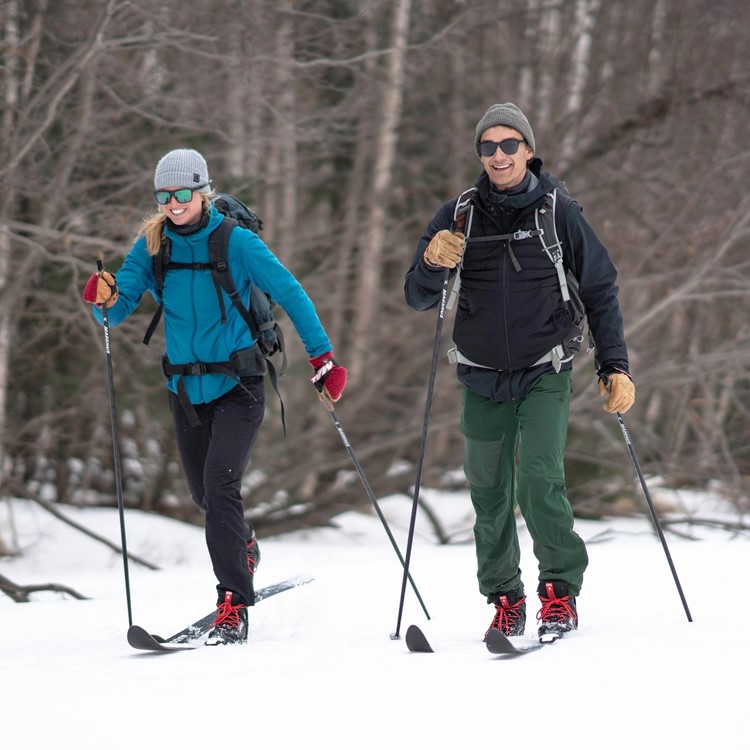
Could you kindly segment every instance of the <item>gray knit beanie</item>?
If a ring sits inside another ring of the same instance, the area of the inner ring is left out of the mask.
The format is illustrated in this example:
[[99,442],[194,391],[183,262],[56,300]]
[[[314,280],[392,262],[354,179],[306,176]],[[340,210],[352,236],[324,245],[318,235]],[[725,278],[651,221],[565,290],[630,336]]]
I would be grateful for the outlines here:
[[480,157],[479,146],[481,137],[485,130],[495,126],[502,125],[512,128],[520,132],[533,152],[536,151],[533,131],[529,122],[524,114],[515,104],[509,102],[501,104],[493,104],[488,110],[476,126],[475,143],[475,151]]
[[171,151],[162,157],[156,167],[154,178],[154,187],[156,191],[171,187],[194,187],[201,186],[199,191],[203,193],[211,193],[207,164],[202,155],[193,149],[177,149]]

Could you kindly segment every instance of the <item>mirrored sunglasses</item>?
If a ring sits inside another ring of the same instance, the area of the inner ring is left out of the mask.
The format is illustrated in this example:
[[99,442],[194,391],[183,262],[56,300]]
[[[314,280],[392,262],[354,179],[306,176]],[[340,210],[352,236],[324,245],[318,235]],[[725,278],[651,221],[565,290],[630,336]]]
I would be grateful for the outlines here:
[[487,157],[493,156],[498,148],[507,155],[512,155],[517,154],[520,144],[527,142],[522,139],[508,138],[498,142],[487,140],[479,143],[479,151],[482,156]]
[[157,203],[161,205],[167,205],[173,197],[177,203],[185,204],[191,202],[195,191],[207,186],[207,184],[203,184],[192,188],[180,188],[174,191],[164,190],[155,191],[154,194]]

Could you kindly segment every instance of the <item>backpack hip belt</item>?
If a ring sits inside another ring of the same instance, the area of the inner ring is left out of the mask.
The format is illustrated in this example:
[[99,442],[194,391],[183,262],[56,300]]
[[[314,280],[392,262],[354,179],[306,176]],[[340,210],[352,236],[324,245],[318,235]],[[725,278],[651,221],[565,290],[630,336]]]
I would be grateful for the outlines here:
[[[529,367],[533,367],[547,363],[552,363],[555,372],[560,372],[562,364],[569,362],[573,359],[573,354],[566,355],[564,347],[561,344],[556,346],[546,354],[541,357]],[[475,362],[464,356],[455,346],[448,350],[447,355],[448,361],[452,364],[461,364],[502,372],[502,370]]]
[[180,402],[192,426],[196,427],[201,423],[193,405],[189,400],[183,379],[184,376],[200,376],[208,374],[219,374],[233,379],[251,396],[250,392],[241,382],[241,377],[263,377],[268,370],[267,362],[261,353],[259,347],[257,345],[233,353],[228,361],[207,363],[199,362],[180,364],[170,363],[165,353],[162,359],[162,369],[166,377],[178,376],[177,383],[177,394]]

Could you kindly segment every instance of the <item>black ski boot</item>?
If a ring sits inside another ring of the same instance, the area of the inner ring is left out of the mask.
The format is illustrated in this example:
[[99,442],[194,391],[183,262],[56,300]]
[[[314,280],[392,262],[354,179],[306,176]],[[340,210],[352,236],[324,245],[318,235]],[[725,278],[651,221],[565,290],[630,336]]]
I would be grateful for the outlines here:
[[205,645],[210,646],[243,643],[247,642],[248,630],[248,622],[247,605],[233,602],[233,592],[226,590],[223,602],[219,602],[212,630],[209,633]]
[[567,585],[561,581],[541,581],[538,588],[538,593],[542,606],[537,615],[537,619],[539,623],[538,635],[541,642],[551,642],[561,637],[567,632],[577,629],[578,619],[575,597],[571,596]]
[[488,633],[493,629],[498,630],[507,636],[523,635],[526,621],[526,597],[513,591],[505,593],[488,595],[488,603],[495,604],[496,612],[492,622],[483,639],[486,640]]

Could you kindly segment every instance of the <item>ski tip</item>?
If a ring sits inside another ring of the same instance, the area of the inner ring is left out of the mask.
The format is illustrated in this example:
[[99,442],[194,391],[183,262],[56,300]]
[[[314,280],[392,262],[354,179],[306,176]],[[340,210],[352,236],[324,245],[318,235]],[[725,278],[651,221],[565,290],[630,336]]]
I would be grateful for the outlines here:
[[131,625],[127,632],[127,640],[130,646],[136,649],[146,651],[163,653],[184,650],[193,650],[195,646],[186,644],[175,645],[166,642],[157,636],[155,637],[150,634],[143,628],[137,625]]
[[421,653],[435,653],[426,637],[419,627],[415,625],[411,625],[407,628],[406,635],[406,644],[409,651]]
[[130,645],[136,647],[135,644],[141,642],[144,637],[151,637],[143,628],[137,625],[132,625],[128,628],[127,635],[127,640]]
[[541,648],[546,644],[542,643],[537,643],[520,646],[515,646],[508,637],[498,630],[492,629],[485,635],[485,644],[489,652],[496,655],[513,656],[518,656]]

